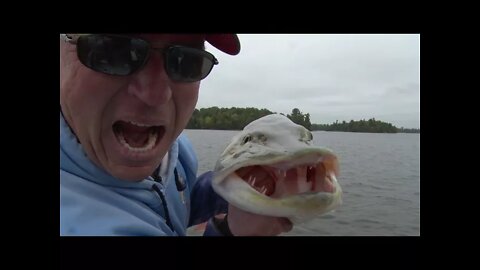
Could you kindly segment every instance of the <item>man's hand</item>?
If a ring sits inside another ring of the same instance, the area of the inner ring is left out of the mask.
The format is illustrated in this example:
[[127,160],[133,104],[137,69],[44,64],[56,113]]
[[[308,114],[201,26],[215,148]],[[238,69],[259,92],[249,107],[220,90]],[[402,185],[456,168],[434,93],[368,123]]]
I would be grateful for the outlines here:
[[293,227],[293,225],[287,218],[283,218],[259,215],[244,211],[230,204],[228,212],[228,223],[230,230],[234,236],[275,236],[281,233],[290,231]]

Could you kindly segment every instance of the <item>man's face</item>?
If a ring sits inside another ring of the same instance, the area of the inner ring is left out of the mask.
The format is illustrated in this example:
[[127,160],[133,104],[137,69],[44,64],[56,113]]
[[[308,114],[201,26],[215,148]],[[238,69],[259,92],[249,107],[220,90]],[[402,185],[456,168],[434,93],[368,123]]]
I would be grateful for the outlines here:
[[[145,178],[151,174],[160,163],[163,157],[186,125],[196,105],[200,82],[184,83],[170,80],[165,71],[162,54],[152,51],[149,61],[142,69],[129,76],[115,76],[99,73],[84,66],[77,58],[76,45],[61,41],[60,48],[60,103],[65,118],[92,161],[115,177],[126,180],[137,181]],[[199,48],[203,47],[204,39],[201,35],[137,35],[147,40],[156,48],[162,48],[171,44],[176,44]]]

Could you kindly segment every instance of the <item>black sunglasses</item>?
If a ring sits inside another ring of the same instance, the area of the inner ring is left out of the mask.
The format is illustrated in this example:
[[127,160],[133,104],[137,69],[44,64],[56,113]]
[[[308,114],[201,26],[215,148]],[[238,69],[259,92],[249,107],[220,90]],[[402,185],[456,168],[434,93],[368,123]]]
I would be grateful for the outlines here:
[[87,35],[63,35],[64,40],[77,45],[77,54],[80,62],[92,70],[106,74],[111,75],[127,76],[141,69],[148,61],[151,50],[159,50],[163,52],[165,69],[167,74],[171,80],[181,82],[195,82],[204,79],[211,71],[214,65],[218,65],[218,61],[212,54],[201,49],[176,45],[160,49],[153,48],[149,42],[143,39],[134,37],[118,35],[92,34]]

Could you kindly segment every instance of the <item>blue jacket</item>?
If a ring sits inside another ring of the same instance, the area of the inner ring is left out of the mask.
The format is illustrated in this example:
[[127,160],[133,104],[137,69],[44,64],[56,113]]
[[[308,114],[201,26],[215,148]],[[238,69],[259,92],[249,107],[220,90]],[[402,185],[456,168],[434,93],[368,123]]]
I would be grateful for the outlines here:
[[[117,179],[112,176],[89,160],[86,154],[60,113],[60,235],[119,236],[186,236],[186,228],[209,220],[204,235],[221,235],[212,223],[212,217],[217,214],[226,212],[229,204],[214,192],[211,186],[213,172],[208,172],[196,179],[197,160],[190,142],[184,135],[179,136],[169,151],[169,165],[166,173],[167,177],[157,181],[151,176],[139,182],[130,182]],[[177,180],[175,175],[177,170]]]

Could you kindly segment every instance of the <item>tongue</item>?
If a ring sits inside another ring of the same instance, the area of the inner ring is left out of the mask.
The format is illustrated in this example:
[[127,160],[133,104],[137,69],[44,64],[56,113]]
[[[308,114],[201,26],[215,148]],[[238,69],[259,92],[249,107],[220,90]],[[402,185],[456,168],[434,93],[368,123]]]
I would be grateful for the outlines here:
[[120,132],[122,132],[126,142],[131,146],[134,147],[141,147],[147,144],[149,137],[150,129],[152,128],[148,127],[141,127],[125,122],[120,122],[118,127],[119,127]]

